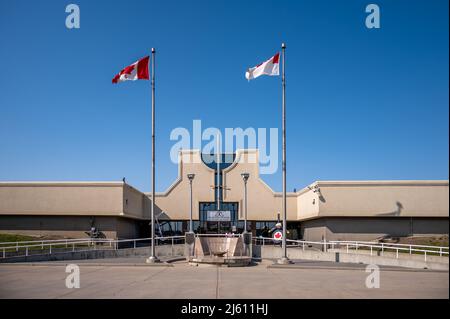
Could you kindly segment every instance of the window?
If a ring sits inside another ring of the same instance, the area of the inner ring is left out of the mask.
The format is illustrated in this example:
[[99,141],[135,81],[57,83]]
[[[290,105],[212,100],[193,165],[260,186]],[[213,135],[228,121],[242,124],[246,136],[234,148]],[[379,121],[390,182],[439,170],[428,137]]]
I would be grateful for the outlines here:
[[276,221],[259,221],[261,222],[256,222],[256,236],[269,237],[270,237],[270,235],[269,231],[273,228],[275,227]]
[[226,211],[230,211],[230,221],[217,222],[213,221],[208,221],[207,216],[207,211],[213,211],[217,210],[217,202],[201,202],[199,206],[199,220],[197,228],[197,232],[204,233],[218,233],[233,232],[233,226],[236,226],[236,230],[238,233],[238,218],[237,214],[238,210],[238,202],[222,202],[220,205],[220,210]]

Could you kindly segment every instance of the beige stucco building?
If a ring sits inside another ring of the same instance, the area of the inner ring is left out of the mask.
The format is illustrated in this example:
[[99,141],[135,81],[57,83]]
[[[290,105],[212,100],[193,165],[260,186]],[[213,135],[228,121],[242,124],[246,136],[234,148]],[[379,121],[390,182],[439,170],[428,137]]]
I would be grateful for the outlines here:
[[[287,193],[287,213],[289,237],[316,240],[326,239],[345,240],[355,239],[370,240],[384,236],[433,235],[448,234],[449,200],[448,181],[410,181],[318,181],[298,191]],[[192,184],[192,208],[195,232],[239,232],[243,230],[244,210],[244,184],[241,173],[250,173],[247,185],[247,206],[249,227],[255,236],[264,235],[276,222],[282,209],[282,194],[272,190],[259,176],[257,150],[237,150],[230,161],[223,160],[218,171],[216,162],[206,163],[215,156],[203,155],[197,150],[184,150],[179,153],[178,177],[165,192],[156,193],[155,200],[158,231],[164,234],[182,234],[187,230],[190,213],[190,184],[187,174],[195,174]],[[55,234],[71,237],[84,237],[93,224],[109,238],[131,238],[148,236],[151,201],[150,194],[142,192],[123,182],[0,182],[0,231],[38,235]],[[222,211],[220,218],[216,212]]]

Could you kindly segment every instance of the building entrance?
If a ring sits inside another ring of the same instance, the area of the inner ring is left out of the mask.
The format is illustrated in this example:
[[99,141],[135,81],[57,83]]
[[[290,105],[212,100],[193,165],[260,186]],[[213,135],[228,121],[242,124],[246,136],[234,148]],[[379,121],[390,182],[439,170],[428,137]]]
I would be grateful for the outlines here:
[[203,233],[217,234],[232,233],[239,233],[243,231],[243,226],[238,220],[238,202],[223,202],[223,170],[230,166],[235,160],[235,153],[225,154],[208,154],[202,153],[202,161],[210,168],[214,170],[214,192],[215,202],[199,202],[199,225],[196,232]]
[[238,233],[242,231],[240,224],[238,220],[238,202],[224,202],[220,203],[220,209],[218,209],[216,202],[201,202],[199,206],[199,227],[198,232],[203,233],[216,234],[233,233]]

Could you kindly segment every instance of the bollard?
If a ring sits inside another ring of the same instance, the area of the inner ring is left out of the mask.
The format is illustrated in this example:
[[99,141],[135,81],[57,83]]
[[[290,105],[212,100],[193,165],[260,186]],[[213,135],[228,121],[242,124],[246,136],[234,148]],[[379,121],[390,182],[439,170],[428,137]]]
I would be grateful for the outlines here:
[[172,236],[171,243],[171,254],[173,257],[174,253],[174,239]]

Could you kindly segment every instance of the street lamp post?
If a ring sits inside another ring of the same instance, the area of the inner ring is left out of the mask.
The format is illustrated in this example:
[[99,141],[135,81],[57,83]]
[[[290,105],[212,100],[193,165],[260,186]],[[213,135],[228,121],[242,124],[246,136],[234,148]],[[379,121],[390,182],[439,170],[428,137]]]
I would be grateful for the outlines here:
[[189,181],[190,187],[190,216],[189,227],[189,231],[185,233],[185,242],[188,248],[189,259],[193,256],[194,256],[195,244],[195,235],[193,231],[193,202],[192,187],[192,183],[194,179],[195,175],[191,173],[186,175]]
[[250,251],[250,253],[251,254],[249,247],[251,244],[251,233],[248,232],[247,221],[247,182],[249,178],[250,174],[248,173],[242,173],[241,175],[243,179],[244,183],[244,202],[245,200],[244,207],[244,215],[245,213],[244,220],[244,229],[243,236],[244,252],[246,256],[248,256]]
[[247,232],[248,228],[247,227],[247,182],[250,175],[249,173],[242,173],[241,175],[243,179],[244,183],[244,215],[245,213],[244,220],[244,233]]
[[193,205],[192,188],[192,183],[195,176],[195,174],[187,174],[188,180],[189,178],[190,188],[190,215],[189,228],[189,232],[193,233]]

